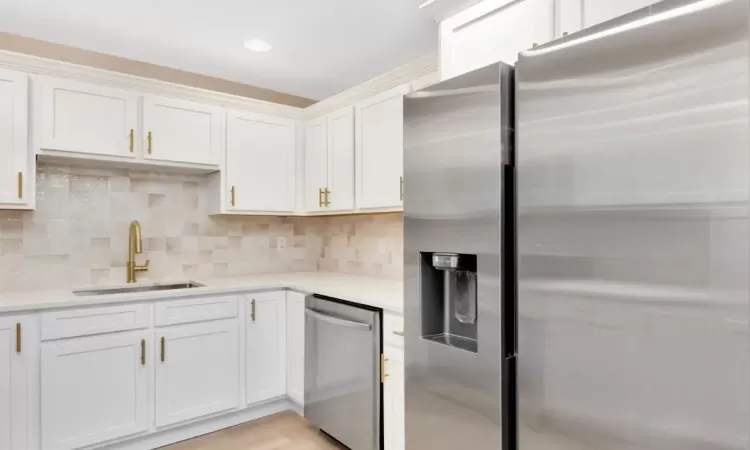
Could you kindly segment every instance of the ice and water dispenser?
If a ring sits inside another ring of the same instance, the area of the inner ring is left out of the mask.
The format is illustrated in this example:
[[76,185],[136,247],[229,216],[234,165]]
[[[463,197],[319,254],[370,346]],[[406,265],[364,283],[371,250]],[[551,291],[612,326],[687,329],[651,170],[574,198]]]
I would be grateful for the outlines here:
[[420,290],[422,318],[422,338],[431,341],[477,353],[477,325],[478,321],[477,300],[477,256],[473,254],[430,252],[421,252]]

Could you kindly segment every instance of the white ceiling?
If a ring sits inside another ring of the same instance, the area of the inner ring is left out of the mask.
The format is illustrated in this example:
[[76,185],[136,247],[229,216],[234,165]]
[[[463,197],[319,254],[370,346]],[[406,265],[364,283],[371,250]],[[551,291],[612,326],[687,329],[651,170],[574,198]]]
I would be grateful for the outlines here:
[[[396,0],[95,0],[0,0],[0,30],[25,36],[244,83],[319,100],[360,83],[435,50],[437,43],[437,26],[427,14],[421,13],[414,1]],[[243,42],[251,38],[262,38],[274,47],[269,53],[254,53],[244,48]]]

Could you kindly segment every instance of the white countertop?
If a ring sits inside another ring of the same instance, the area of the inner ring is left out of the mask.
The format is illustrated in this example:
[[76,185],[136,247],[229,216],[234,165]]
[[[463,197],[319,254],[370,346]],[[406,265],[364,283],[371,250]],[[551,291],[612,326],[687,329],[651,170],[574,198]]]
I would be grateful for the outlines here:
[[[27,311],[84,306],[89,306],[149,300],[178,298],[192,296],[251,291],[287,289],[305,293],[315,293],[375,307],[398,314],[403,314],[403,283],[398,281],[342,274],[321,272],[301,272],[295,273],[260,274],[235,277],[204,278],[172,280],[162,280],[158,284],[192,281],[206,286],[187,289],[88,296],[76,296],[73,291],[64,289],[12,292],[0,292],[0,313]],[[106,288],[114,286],[96,286],[92,289]],[[129,286],[142,285],[138,282]]]

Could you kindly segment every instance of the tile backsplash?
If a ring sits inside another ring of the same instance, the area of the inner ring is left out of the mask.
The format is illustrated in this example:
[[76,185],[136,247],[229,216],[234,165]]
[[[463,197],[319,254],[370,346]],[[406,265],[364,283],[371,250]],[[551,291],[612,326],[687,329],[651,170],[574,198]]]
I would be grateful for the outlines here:
[[208,216],[206,207],[205,176],[183,175],[48,165],[39,165],[37,172],[37,209],[33,211],[0,211],[0,291],[59,288],[97,284],[123,284],[125,279],[129,222],[137,219],[142,225],[143,253],[137,256],[139,265],[150,259],[150,271],[137,274],[142,281],[170,278],[191,278],[276,272],[322,270],[395,279],[402,277],[402,214],[317,217]]

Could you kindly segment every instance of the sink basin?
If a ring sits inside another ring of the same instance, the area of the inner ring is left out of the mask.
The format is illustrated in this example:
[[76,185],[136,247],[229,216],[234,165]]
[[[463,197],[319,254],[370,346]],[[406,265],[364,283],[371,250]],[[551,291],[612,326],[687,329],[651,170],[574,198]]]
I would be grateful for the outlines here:
[[140,286],[126,286],[110,288],[99,288],[73,291],[73,294],[77,296],[92,296],[116,294],[126,293],[143,292],[174,290],[186,289],[198,287],[203,287],[203,284],[192,282],[173,283],[167,284],[139,285]]

